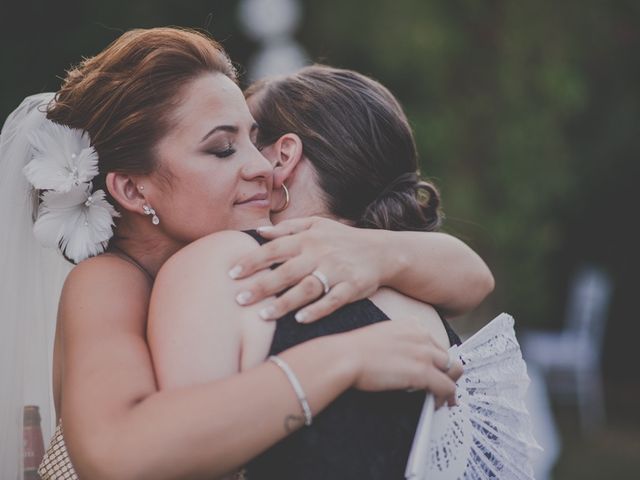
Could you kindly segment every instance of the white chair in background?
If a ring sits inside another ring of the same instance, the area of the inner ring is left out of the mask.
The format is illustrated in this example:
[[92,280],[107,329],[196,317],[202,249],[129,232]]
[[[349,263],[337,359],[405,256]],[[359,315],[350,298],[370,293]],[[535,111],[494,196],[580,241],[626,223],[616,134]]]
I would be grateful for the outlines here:
[[557,332],[546,332],[536,331],[524,332],[521,338],[521,342],[525,359],[535,364],[546,378],[550,392],[568,394],[577,401],[581,425],[584,431],[590,431],[603,425],[605,421],[605,413],[601,369],[601,361],[604,333],[612,287],[609,277],[600,269],[594,266],[587,266],[579,270],[571,284],[569,295],[564,330]]

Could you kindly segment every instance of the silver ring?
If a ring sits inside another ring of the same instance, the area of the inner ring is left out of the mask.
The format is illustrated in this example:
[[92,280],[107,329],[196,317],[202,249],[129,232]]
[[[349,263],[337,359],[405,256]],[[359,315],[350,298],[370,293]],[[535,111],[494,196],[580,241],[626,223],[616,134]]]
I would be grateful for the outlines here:
[[321,283],[323,287],[324,293],[325,295],[329,292],[331,287],[330,287],[328,279],[323,273],[316,269],[310,274],[313,276],[317,278]]
[[448,358],[447,363],[445,367],[444,372],[446,373],[451,369],[454,359],[454,352],[450,351],[448,351],[447,354]]

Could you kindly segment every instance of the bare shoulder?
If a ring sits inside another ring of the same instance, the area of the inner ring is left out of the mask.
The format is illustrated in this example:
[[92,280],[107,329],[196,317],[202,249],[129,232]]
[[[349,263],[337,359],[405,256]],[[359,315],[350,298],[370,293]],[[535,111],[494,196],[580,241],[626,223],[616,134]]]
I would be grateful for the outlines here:
[[417,318],[422,320],[428,328],[433,338],[443,346],[448,347],[449,345],[448,337],[441,318],[433,306],[402,294],[395,290],[388,288],[381,288],[370,297],[370,300],[390,318],[394,320],[402,320],[411,317]]
[[150,294],[150,287],[148,279],[138,268],[126,261],[114,255],[102,255],[85,260],[77,265],[69,274],[65,282],[60,300],[59,315],[62,325],[79,323],[84,326],[103,323],[108,315],[108,325],[113,326],[119,322],[126,322],[127,326],[134,327],[138,331],[141,325],[132,325],[128,319],[135,318],[145,318]]
[[[264,360],[264,345],[270,345],[273,324],[260,321],[259,335],[254,325],[259,320],[258,309],[264,307],[264,301],[247,307],[240,307],[234,298],[245,288],[247,280],[232,280],[227,273],[239,257],[259,248],[259,244],[247,234],[236,231],[224,231],[202,238],[180,250],[164,264],[156,279],[150,304],[147,337],[150,346],[160,388],[191,385],[225,377],[240,370],[250,351],[252,356],[261,356],[260,361]],[[247,344],[247,329],[250,324],[252,333],[251,342]]]
[[205,267],[211,273],[211,265],[217,265],[216,271],[226,265],[231,266],[238,258],[254,249],[259,248],[259,244],[250,236],[242,232],[236,231],[222,231],[206,236],[191,243],[173,255],[163,266],[159,273],[158,278],[170,272],[174,273],[185,268],[191,268],[195,266]]

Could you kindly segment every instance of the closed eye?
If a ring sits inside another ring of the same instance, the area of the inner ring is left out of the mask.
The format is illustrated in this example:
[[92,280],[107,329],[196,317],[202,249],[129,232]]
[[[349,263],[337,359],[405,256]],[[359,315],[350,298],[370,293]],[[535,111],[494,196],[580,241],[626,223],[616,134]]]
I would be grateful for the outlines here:
[[234,154],[236,151],[230,143],[224,150],[211,150],[207,152],[219,158],[225,158],[230,156]]

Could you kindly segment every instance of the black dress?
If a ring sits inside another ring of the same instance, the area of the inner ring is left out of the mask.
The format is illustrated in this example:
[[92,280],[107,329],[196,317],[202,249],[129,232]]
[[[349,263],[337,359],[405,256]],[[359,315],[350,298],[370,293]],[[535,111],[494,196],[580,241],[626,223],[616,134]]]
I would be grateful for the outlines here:
[[[311,427],[305,427],[286,438],[252,461],[247,467],[248,480],[402,480],[418,420],[425,397],[424,392],[409,393],[402,391],[371,393],[350,389],[341,395],[321,413],[315,417]],[[278,320],[269,354],[274,355],[303,342],[321,336],[348,331],[389,319],[371,300],[364,299],[345,306],[327,317],[307,325],[297,324],[293,312]],[[451,344],[460,344],[460,339],[443,318]],[[261,244],[266,241],[253,231],[248,231]]]

